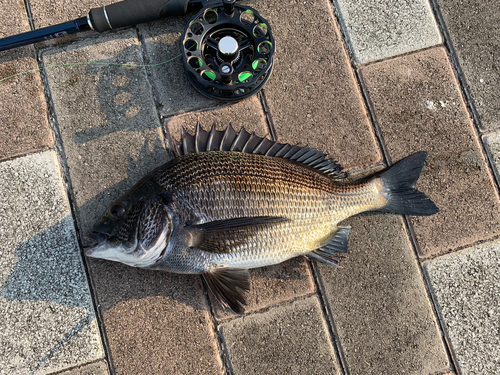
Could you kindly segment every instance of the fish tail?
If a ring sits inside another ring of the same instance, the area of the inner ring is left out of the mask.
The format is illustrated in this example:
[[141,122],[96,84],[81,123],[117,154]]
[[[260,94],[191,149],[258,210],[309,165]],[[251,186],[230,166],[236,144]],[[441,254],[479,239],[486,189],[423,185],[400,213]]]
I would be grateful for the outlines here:
[[428,216],[437,213],[439,209],[429,197],[415,188],[414,187],[420,175],[426,160],[427,153],[422,151],[413,154],[397,162],[387,170],[380,174],[380,179],[382,180],[384,188],[384,195],[387,200],[387,204],[382,209],[401,214],[420,216]]

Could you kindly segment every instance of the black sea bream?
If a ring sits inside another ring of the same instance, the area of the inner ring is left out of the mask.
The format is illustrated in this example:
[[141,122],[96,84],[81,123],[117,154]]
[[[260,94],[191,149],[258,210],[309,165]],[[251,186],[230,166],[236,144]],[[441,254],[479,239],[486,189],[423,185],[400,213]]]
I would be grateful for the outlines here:
[[127,193],[112,204],[90,234],[95,243],[86,249],[86,256],[120,262],[131,266],[179,273],[202,274],[213,293],[224,306],[241,313],[246,302],[244,294],[249,288],[248,269],[276,264],[297,256],[304,255],[333,266],[338,266],[336,254],[346,252],[349,227],[338,225],[346,218],[365,211],[380,210],[411,215],[432,215],[439,210],[425,194],[413,188],[426,160],[426,152],[418,152],[405,158],[384,171],[356,183],[346,183],[340,166],[320,152],[309,147],[290,146],[252,135],[243,129],[237,134],[230,125],[224,132],[213,130],[206,132],[198,125],[194,136],[183,131],[181,144],[176,147],[177,157],[148,174]]

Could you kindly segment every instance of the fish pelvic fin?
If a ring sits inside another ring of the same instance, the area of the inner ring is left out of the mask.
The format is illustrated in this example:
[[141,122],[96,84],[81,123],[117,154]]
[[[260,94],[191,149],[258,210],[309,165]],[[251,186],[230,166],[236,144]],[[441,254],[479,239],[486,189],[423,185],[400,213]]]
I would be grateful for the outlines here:
[[210,290],[222,306],[231,310],[238,314],[244,314],[244,308],[247,304],[246,298],[246,294],[250,289],[250,277],[248,269],[223,267],[213,269],[204,273],[203,276],[208,285]]
[[414,188],[423,168],[427,156],[426,152],[421,151],[413,154],[399,161],[382,173],[379,176],[383,183],[384,188],[382,194],[387,200],[387,204],[381,209],[388,211],[401,214],[420,216],[429,216],[436,213],[440,210],[427,195]]
[[307,254],[308,256],[328,265],[335,267],[341,267],[339,263],[339,258],[338,253],[346,253],[348,244],[348,237],[351,227],[349,226],[339,226],[333,236],[328,243],[321,247],[312,251]]

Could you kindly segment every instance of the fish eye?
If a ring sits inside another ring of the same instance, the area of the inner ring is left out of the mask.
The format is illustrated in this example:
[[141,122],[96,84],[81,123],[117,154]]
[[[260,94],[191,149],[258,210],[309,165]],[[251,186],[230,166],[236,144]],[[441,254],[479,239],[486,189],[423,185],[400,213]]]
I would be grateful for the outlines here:
[[122,217],[124,215],[125,211],[125,207],[123,203],[119,203],[111,207],[109,212],[112,219],[118,219]]

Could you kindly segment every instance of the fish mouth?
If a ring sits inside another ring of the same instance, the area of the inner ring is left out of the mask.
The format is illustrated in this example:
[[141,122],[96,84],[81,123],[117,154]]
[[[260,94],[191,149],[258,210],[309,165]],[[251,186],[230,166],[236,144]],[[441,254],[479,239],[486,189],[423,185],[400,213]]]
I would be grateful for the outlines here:
[[104,247],[106,247],[106,243],[109,238],[110,237],[106,234],[101,232],[95,231],[93,231],[87,235],[85,239],[88,244],[89,245],[85,247],[84,251],[85,255],[89,257],[93,257],[93,254]]

